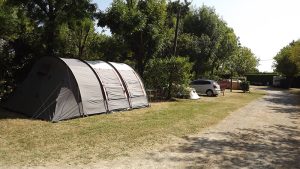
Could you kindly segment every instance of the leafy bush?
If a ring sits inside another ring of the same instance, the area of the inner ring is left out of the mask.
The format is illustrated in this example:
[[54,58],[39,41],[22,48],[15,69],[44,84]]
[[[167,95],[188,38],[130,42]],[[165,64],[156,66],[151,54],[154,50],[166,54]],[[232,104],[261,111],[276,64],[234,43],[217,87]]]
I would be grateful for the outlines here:
[[250,82],[248,81],[244,81],[240,83],[240,86],[243,91],[244,92],[249,91],[250,86]]
[[173,57],[175,56],[168,58],[157,58],[150,60],[146,67],[145,75],[144,75],[146,86],[146,88],[149,88],[158,90],[168,99],[169,99],[188,86],[189,83],[192,76],[191,71],[192,67],[192,63],[190,63],[188,59],[183,57]]

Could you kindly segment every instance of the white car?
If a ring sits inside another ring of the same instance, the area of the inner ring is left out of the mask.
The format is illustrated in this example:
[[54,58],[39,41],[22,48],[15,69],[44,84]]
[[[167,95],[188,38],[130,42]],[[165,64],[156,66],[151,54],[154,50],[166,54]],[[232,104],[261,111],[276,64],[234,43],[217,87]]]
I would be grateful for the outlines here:
[[200,79],[196,80],[195,80],[190,83],[190,87],[194,88],[195,89],[197,93],[202,94],[206,94],[208,96],[216,96],[221,93],[220,85],[216,82],[212,80]]

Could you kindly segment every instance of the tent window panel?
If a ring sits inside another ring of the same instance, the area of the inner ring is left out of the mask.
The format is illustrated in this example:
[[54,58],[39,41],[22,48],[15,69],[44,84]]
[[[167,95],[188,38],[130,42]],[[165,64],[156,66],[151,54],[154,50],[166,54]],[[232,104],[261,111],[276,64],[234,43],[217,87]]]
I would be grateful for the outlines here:
[[112,76],[108,77],[104,77],[101,75],[100,74],[101,78],[101,81],[106,84],[120,84],[121,83],[119,79],[115,76],[116,77]]
[[122,85],[120,84],[104,84],[104,87],[107,88],[121,88],[124,92],[124,89]]
[[131,97],[142,96],[146,95],[145,94],[143,90],[141,89],[139,85],[129,85],[128,88],[129,92]]
[[128,90],[131,98],[132,97],[136,97],[143,96],[146,94],[143,91],[143,90],[140,83],[139,79],[134,72],[135,71],[129,70],[123,70],[122,69],[121,74],[124,79],[124,81],[125,81],[128,88]]
[[142,90],[139,88],[133,87],[129,87],[130,95],[131,97],[144,96],[145,95],[143,91],[144,90]]
[[137,84],[141,85],[140,82],[141,84],[139,77],[133,72],[135,71],[133,71],[129,70],[131,71],[126,71],[122,72],[122,76],[123,76],[126,82],[126,83],[131,84]]
[[103,99],[95,98],[91,98],[87,101],[90,103],[94,104],[98,104],[103,102]]
[[135,83],[133,84],[128,84],[128,87],[131,88],[137,88],[138,90],[142,90],[142,89],[139,83]]
[[136,76],[132,70],[123,70],[121,73],[122,76],[127,83],[137,83],[135,82],[139,83],[139,82]]
[[110,100],[125,99],[126,99],[125,93],[122,87],[106,87],[105,90],[106,88],[106,92],[108,96],[109,101]]
[[102,83],[107,84],[119,84],[121,83],[118,77],[114,71],[115,70],[100,70],[96,73],[98,73],[101,79]]
[[139,81],[138,82],[135,78],[134,80],[125,78],[127,80],[125,80],[127,84],[130,84],[128,85],[133,84],[138,84],[139,85],[140,84]]
[[144,96],[144,92],[142,91],[131,91],[130,94],[131,97],[137,97]]

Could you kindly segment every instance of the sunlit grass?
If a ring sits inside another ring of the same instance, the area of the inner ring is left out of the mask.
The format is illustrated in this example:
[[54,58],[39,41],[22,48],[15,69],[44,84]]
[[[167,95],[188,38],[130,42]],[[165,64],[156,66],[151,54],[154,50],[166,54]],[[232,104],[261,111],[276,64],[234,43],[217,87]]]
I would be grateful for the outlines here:
[[290,88],[289,91],[291,94],[295,94],[300,96],[300,89],[298,88]]
[[199,100],[180,100],[172,102],[153,103],[150,108],[139,109],[109,114],[98,115],[59,122],[60,123],[52,123],[44,121],[28,119],[8,113],[3,110],[0,111],[0,165],[40,165],[46,163],[86,163],[93,162],[99,159],[109,159],[128,154],[135,151],[142,151],[145,149],[150,149],[161,144],[167,144],[172,139],[196,133],[207,127],[217,123],[225,117],[231,112],[264,95],[263,91],[253,91],[250,93],[227,92],[225,96],[213,97],[203,97]]

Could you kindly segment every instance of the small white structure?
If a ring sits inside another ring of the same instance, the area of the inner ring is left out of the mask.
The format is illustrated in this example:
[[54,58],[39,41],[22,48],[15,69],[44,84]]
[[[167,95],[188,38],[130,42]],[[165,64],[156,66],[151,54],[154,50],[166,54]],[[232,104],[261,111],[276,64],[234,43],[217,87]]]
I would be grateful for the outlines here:
[[191,99],[195,100],[200,99],[200,96],[197,94],[195,89],[194,88],[190,88],[190,94],[189,92],[190,98]]

